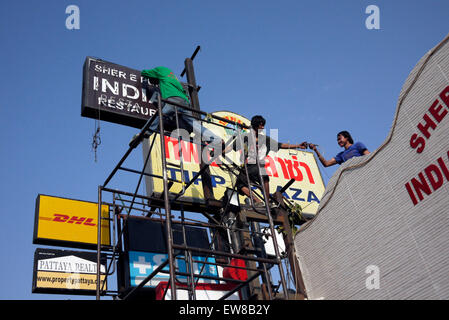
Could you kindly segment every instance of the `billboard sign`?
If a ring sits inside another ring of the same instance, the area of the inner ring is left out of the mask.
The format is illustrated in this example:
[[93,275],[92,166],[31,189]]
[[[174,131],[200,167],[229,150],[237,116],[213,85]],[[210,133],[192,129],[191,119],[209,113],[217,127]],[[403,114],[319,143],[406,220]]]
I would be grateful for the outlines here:
[[[97,278],[97,254],[92,252],[85,252],[49,249],[42,249],[38,248],[35,252],[34,259],[34,266],[32,292],[37,293],[72,294],[91,295],[96,294]],[[101,285],[103,290],[107,290],[106,280],[105,275],[101,275]],[[103,255],[100,271],[105,273],[105,267],[106,257]]]
[[[35,219],[33,243],[38,244],[54,245],[79,248],[96,248],[98,236],[98,204],[93,202],[89,202],[45,195],[38,195],[36,200]],[[109,220],[102,219],[101,225],[102,229],[102,236],[101,243],[104,245],[110,245],[110,227]],[[109,205],[102,205],[101,213],[103,218],[109,218]]]
[[84,64],[83,73],[83,87],[81,113],[82,116],[116,123],[138,128],[142,128],[145,123],[157,110],[157,106],[149,102],[152,94],[156,89],[153,85],[146,88],[142,88],[141,74],[140,71],[102,60],[91,57],[87,57]]
[[[160,265],[168,258],[166,243],[166,226],[160,220],[143,217],[129,216],[126,221],[126,227],[124,231],[124,248],[125,254],[120,257],[118,265],[118,280],[120,291],[125,293],[137,286]],[[214,257],[206,257],[201,255],[193,249],[192,253],[193,265],[193,272],[198,275],[218,277],[218,272]],[[206,228],[195,227],[191,226],[184,226],[185,230],[187,245],[193,248],[210,249],[209,242],[208,232]],[[156,286],[162,281],[168,281],[169,274],[160,272],[142,288],[144,295],[153,292]],[[172,226],[173,238],[174,244],[183,245],[184,241],[182,226],[174,221]],[[177,271],[188,273],[188,266],[191,264],[186,263],[183,253],[176,257],[175,263]],[[216,280],[200,278],[199,283],[217,283]],[[187,279],[185,275],[178,275],[177,279],[186,283]],[[168,264],[163,270],[169,271]]]
[[[133,287],[137,286],[161,264],[169,258],[167,254],[133,251],[129,251],[129,282],[132,288]],[[199,256],[192,256],[192,260],[197,261],[204,261],[205,263],[193,262],[193,274],[198,275],[218,277],[217,265],[211,264],[207,264],[206,262],[215,263],[215,258],[209,256],[208,258]],[[144,286],[154,288],[162,281],[169,281],[169,274],[160,272]],[[179,256],[175,261],[176,269],[178,272],[189,273],[184,256]],[[218,281],[209,279],[200,278],[198,283],[218,283]],[[187,276],[183,275],[178,275],[177,280],[183,283],[187,283]],[[163,270],[168,272],[169,270],[168,264]]]
[[[143,217],[131,216],[126,218],[127,220],[126,228],[124,231],[124,243],[125,251],[140,251],[158,253],[167,253],[166,232],[166,225],[160,220]],[[186,225],[184,228],[185,229],[187,245],[191,247],[203,249],[210,249],[209,242],[208,232],[206,228],[201,228]],[[173,244],[183,245],[184,243],[183,231],[182,225],[173,220],[172,225]]]
[[[270,194],[278,191],[292,179],[296,180],[284,193],[285,197],[294,203],[300,204],[305,214],[315,215],[325,188],[316,160],[312,152],[296,150],[280,149],[277,153],[270,152],[266,158],[266,171],[270,178]],[[169,191],[176,193],[182,192],[182,176],[187,184],[200,170],[200,161],[203,152],[198,145],[187,141],[181,141],[181,153],[179,149],[178,140],[172,137],[165,136],[166,157],[168,169],[168,178],[179,181],[174,183]],[[240,151],[232,150],[225,155],[232,161],[222,160],[225,165],[219,165],[215,162],[210,165],[211,178],[215,199],[222,199],[227,188],[233,188],[235,184],[241,162],[240,157]],[[154,142],[150,159],[145,171],[155,175],[162,176],[160,140],[157,133],[143,142],[143,155],[145,160],[150,145]],[[228,123],[212,118],[210,122],[203,125],[227,142],[235,132],[236,128]],[[195,202],[204,202],[202,183],[199,177],[187,190],[180,199]],[[152,176],[146,176],[147,195],[159,194],[163,192],[163,180]],[[250,122],[247,118],[231,112],[221,111],[212,114],[220,117],[250,126]],[[180,154],[182,154],[183,164],[183,172],[181,175],[180,162]],[[241,195],[240,202],[243,203],[245,197]]]
[[[235,284],[197,284],[195,287],[195,292],[196,300],[212,300],[216,301],[223,297],[227,293],[235,288]],[[156,288],[156,300],[171,300],[171,288],[166,289],[168,285],[169,286],[168,282],[161,282]],[[190,300],[188,289],[187,291],[188,286],[182,284],[177,286],[176,294],[177,300]],[[241,300],[240,291],[235,292],[224,300]]]

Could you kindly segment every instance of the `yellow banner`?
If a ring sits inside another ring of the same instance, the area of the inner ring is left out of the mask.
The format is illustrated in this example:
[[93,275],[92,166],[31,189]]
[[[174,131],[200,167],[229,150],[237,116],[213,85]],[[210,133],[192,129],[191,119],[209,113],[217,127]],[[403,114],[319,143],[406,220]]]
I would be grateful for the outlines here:
[[[315,214],[319,205],[320,200],[324,192],[325,188],[317,163],[312,152],[294,150],[280,149],[277,153],[269,152],[265,168],[270,179],[270,194],[278,191],[292,179],[296,180],[284,193],[285,197],[291,202],[300,204],[304,213]],[[183,179],[186,184],[199,172],[200,168],[199,162],[201,158],[208,159],[205,149],[201,150],[199,145],[181,140],[181,147],[177,139],[165,136],[164,141],[166,150],[167,170],[168,179],[179,181]],[[223,164],[211,163],[210,168],[213,190],[215,199],[223,198],[226,188],[234,188],[241,165],[240,152],[233,150],[225,154],[230,161],[221,158]],[[150,137],[144,146],[144,160],[148,151],[148,145],[155,139],[147,171],[155,175],[162,176],[161,149],[159,134]],[[210,122],[203,125],[227,142],[235,133],[235,126],[212,118]],[[204,201],[201,176],[185,191],[183,197],[196,202]],[[147,177],[146,181],[148,194],[163,192],[163,180],[159,178]],[[221,111],[212,114],[217,116],[250,126],[250,121],[242,116],[231,112]],[[176,193],[182,192],[184,186],[179,182],[175,182],[169,192]],[[181,175],[181,154],[183,159],[183,170]],[[240,196],[240,203],[244,202],[245,196]],[[211,123],[222,125],[217,126]]]
[[[36,277],[36,289],[58,289],[81,290],[96,290],[97,276],[94,274],[66,273],[60,272],[52,272],[38,271]],[[106,282],[105,281],[105,277],[106,276],[102,275],[100,285],[103,290],[107,290],[107,285],[102,283]]]
[[[98,223],[98,207],[97,203],[75,200],[43,195],[39,195],[36,204],[36,217],[35,226],[34,243],[56,243],[60,241],[62,245],[67,245],[67,242],[71,243],[70,246],[77,247],[85,247],[85,245],[97,245],[98,233],[97,227]],[[110,226],[108,220],[101,220],[102,233],[101,242],[104,245],[110,245]],[[103,218],[109,218],[109,205],[102,205],[101,212]]]

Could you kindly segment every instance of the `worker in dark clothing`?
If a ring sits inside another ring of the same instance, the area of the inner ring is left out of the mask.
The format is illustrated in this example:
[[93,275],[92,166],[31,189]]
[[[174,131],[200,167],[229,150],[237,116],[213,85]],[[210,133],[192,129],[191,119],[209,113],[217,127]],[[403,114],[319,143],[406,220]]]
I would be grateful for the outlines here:
[[[276,152],[280,149],[294,149],[298,148],[302,149],[306,149],[306,142],[299,144],[280,143],[268,136],[263,134],[263,130],[265,126],[266,121],[261,115],[256,115],[251,120],[251,129],[241,140],[237,139],[234,144],[237,150],[244,149],[245,157],[240,160],[246,163],[247,170],[250,181],[258,184],[260,183],[259,170],[263,180],[263,186],[268,196],[269,194],[269,178],[265,170],[265,158],[270,151]],[[249,191],[248,181],[245,170],[242,169],[237,178],[236,187],[239,192],[249,197],[250,197],[250,189]],[[263,203],[259,198],[253,197],[256,206],[263,206]]]

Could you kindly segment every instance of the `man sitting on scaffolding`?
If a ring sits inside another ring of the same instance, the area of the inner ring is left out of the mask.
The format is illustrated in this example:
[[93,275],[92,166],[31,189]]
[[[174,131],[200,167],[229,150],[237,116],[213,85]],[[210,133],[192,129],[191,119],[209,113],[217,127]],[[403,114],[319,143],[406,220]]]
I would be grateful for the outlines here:
[[[173,101],[176,105],[162,102],[162,110],[164,123],[176,123],[176,110],[178,114],[179,128],[181,131],[182,129],[186,130],[189,136],[191,132],[195,132],[195,140],[198,140],[214,146],[214,148],[221,148],[223,143],[221,139],[212,132],[201,125],[201,121],[194,119],[192,111],[178,106],[179,105],[190,107],[189,99],[187,94],[173,71],[168,68],[161,66],[155,68],[141,71],[141,75],[149,80],[152,84],[158,84],[160,90],[161,98],[169,101]],[[159,129],[159,119],[157,115],[148,129],[157,133]],[[184,137],[186,136],[180,132],[176,133]],[[198,139],[198,135],[200,135],[201,139]]]
[[[234,144],[237,151],[243,149],[241,161],[243,165],[237,178],[236,185],[237,191],[253,199],[255,207],[263,207],[265,203],[256,197],[251,197],[251,192],[249,188],[249,183],[254,183],[260,185],[260,177],[262,177],[264,190],[269,198],[269,178],[265,169],[265,159],[269,152],[272,151],[276,152],[280,149],[294,149],[298,148],[303,149],[307,149],[307,143],[303,142],[299,144],[280,143],[263,133],[266,121],[262,116],[258,115],[251,118],[251,129],[248,133],[238,137],[237,138]],[[244,169],[246,163],[247,173]],[[250,181],[248,183],[248,177]]]

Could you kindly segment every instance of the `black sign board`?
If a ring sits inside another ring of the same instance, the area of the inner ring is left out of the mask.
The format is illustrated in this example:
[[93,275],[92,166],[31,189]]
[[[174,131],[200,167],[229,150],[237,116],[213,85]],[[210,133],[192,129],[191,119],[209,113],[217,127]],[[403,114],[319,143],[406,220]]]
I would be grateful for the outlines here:
[[[166,242],[166,226],[160,222],[151,220],[144,219],[137,217],[128,217],[127,228],[125,231],[125,249],[128,251],[139,251],[159,253],[167,253]],[[187,245],[194,248],[206,249],[210,249],[208,235],[206,229],[197,227],[185,226]],[[174,244],[183,245],[184,243],[183,239],[182,226],[179,224],[172,224],[173,236],[173,240]]]
[[[33,293],[75,294],[80,295],[96,295],[97,271],[97,254],[93,252],[88,252],[39,248],[35,250],[34,259],[34,266],[32,290]],[[106,255],[102,254],[101,261],[101,272],[105,273],[106,267]],[[106,283],[102,285],[106,278],[103,273],[101,276],[101,285],[103,290],[107,290]]]
[[157,88],[149,84],[142,85],[142,79],[140,71],[102,60],[91,57],[87,57],[84,64],[83,73],[83,85],[81,115],[85,117],[93,118],[138,128],[142,128],[146,122],[157,110],[157,106],[149,101],[152,95]]
[[[133,288],[137,285],[136,280],[136,271],[131,270],[132,266],[136,263],[135,255],[140,254],[144,256],[148,253],[148,256],[155,254],[163,255],[167,253],[166,232],[166,225],[162,222],[140,217],[133,217],[129,216],[127,220],[126,228],[124,230],[124,253],[120,255],[117,267],[117,276],[119,296],[122,298]],[[209,244],[208,232],[205,228],[201,228],[189,226],[185,226],[187,245],[194,248],[210,249]],[[155,299],[155,292],[154,287],[146,286],[136,292],[133,298],[139,299],[144,298]],[[172,223],[173,237],[173,242],[180,245],[184,244],[181,224]],[[193,255],[202,256],[197,252],[193,251]],[[183,252],[178,256],[183,258]],[[139,262],[144,264],[147,262]]]

